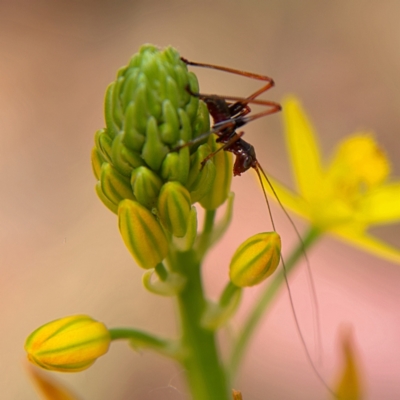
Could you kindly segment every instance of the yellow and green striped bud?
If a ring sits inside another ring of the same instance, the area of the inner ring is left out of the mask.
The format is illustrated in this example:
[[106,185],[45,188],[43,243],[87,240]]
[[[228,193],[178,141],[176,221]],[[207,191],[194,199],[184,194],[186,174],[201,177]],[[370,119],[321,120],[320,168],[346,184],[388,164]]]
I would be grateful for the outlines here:
[[178,182],[168,182],[162,187],[158,201],[158,215],[164,227],[176,237],[181,237],[185,236],[187,230],[191,208],[191,198],[189,192],[183,185]]
[[128,199],[122,201],[119,205],[118,211],[119,223],[119,229],[125,244],[132,255],[140,267],[147,269],[153,268],[167,256],[169,249],[169,242],[160,224],[154,215],[146,208],[137,202]]
[[207,161],[203,168],[202,162],[211,152],[210,146],[208,144],[204,144],[199,147],[195,154],[192,155],[191,160],[191,165],[188,178],[187,186],[191,196],[192,202],[193,204],[201,200],[211,189],[213,183],[215,179],[216,171],[215,165],[211,160]]
[[281,251],[281,240],[279,235],[275,232],[266,232],[257,234],[249,238],[239,246],[231,260],[229,277],[233,284],[239,287],[253,286],[260,283],[273,273],[277,268],[279,264]]
[[100,323],[85,315],[77,315],[59,319],[48,323],[35,330],[27,339],[25,345],[25,349],[28,354],[28,359],[34,364],[44,369],[62,372],[78,372],[88,368],[101,356],[107,352],[111,341],[110,333],[104,324]]
[[[227,198],[230,191],[231,182],[233,174],[232,173],[232,153],[221,150],[214,155],[213,159],[216,171],[216,177],[212,182],[212,186],[205,196],[201,197],[200,203],[202,207],[208,210],[215,210],[224,203]],[[208,142],[213,152],[214,152],[221,146],[216,143],[214,135],[209,138]]]
[[147,167],[142,166],[134,170],[131,176],[131,184],[133,191],[135,197],[138,202],[147,208],[150,209],[156,206],[158,196],[163,183],[162,179],[155,173]]
[[102,191],[107,198],[114,204],[118,206],[119,202],[127,198],[132,200],[135,198],[131,188],[131,185],[127,177],[118,172],[118,170],[111,165],[107,163],[103,163],[101,168],[100,175],[100,183]]

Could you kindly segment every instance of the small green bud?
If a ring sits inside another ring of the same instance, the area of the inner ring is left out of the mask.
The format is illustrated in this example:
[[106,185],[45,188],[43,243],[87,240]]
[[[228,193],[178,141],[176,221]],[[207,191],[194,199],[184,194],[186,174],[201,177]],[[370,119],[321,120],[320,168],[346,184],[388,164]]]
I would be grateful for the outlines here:
[[134,113],[135,111],[135,104],[132,100],[129,104],[126,110],[125,116],[124,133],[124,141],[123,139],[124,144],[132,150],[139,152],[142,148],[145,141],[145,135],[140,133],[136,128],[135,117]]
[[114,167],[107,163],[103,163],[101,170],[100,177],[100,181],[102,190],[105,196],[114,204],[118,205],[120,201],[127,198],[133,200],[134,198],[129,180],[129,179],[118,172]]
[[193,136],[192,128],[190,119],[188,115],[183,109],[179,108],[178,111],[181,129],[180,130],[180,138],[183,142],[187,142],[191,140]]
[[202,199],[211,189],[216,173],[216,169],[214,164],[211,160],[206,163],[204,167],[202,167],[202,162],[211,152],[210,148],[208,144],[205,144],[200,146],[196,152],[192,156],[191,161],[191,165],[188,178],[187,187],[191,195],[192,203],[195,203]]
[[77,315],[59,319],[48,323],[35,330],[27,339],[25,345],[25,349],[28,354],[28,359],[34,364],[44,369],[62,372],[78,372],[88,368],[101,356],[105,354],[108,350],[111,339],[109,332],[105,325],[92,319],[91,317],[83,315]]
[[184,186],[178,182],[169,182],[164,184],[160,192],[157,209],[159,217],[164,227],[176,237],[183,237],[186,233],[188,225],[191,206],[191,201],[190,194]]
[[131,184],[133,191],[135,197],[138,202],[150,210],[151,208],[155,207],[160,190],[163,184],[162,180],[156,173],[143,166],[135,169],[131,176]]
[[115,137],[118,133],[119,129],[113,118],[113,96],[115,84],[113,81],[108,87],[106,91],[105,102],[104,106],[105,120],[107,129],[106,130],[111,138]]
[[190,163],[190,155],[188,147],[183,147],[178,152],[174,152],[167,154],[162,165],[161,170],[161,177],[167,181],[179,181],[182,185],[186,185],[188,179]]
[[102,189],[100,181],[98,181],[95,187],[96,192],[98,196],[105,206],[111,211],[116,214],[118,214],[118,204],[111,201],[110,201],[104,193]]
[[145,164],[140,154],[136,152],[131,150],[127,147],[123,147],[121,150],[121,155],[122,159],[128,163],[132,168],[136,168]]
[[96,148],[107,162],[111,162],[112,158],[112,140],[107,133],[107,130],[103,129],[96,131],[95,138]]
[[174,107],[169,99],[163,101],[162,108],[162,115],[164,122],[160,127],[161,135],[163,142],[170,144],[176,143],[179,139],[179,121],[177,111]]
[[230,267],[230,279],[236,286],[240,287],[253,286],[260,283],[273,273],[279,265],[281,250],[281,240],[279,235],[275,232],[266,232],[257,234],[249,238],[239,246],[231,260]]
[[167,256],[169,249],[169,242],[160,224],[152,213],[146,208],[137,202],[130,200],[123,200],[119,205],[118,211],[119,223],[119,228],[125,244],[135,259],[139,266],[145,269],[153,268]]
[[97,179],[100,179],[101,167],[105,160],[101,154],[97,149],[95,146],[92,150],[91,156],[93,173]]
[[210,121],[208,109],[205,103],[201,101],[198,104],[197,116],[195,120],[194,131],[194,137],[195,137],[199,136],[205,132],[209,132],[210,130]]
[[157,123],[154,117],[149,117],[146,130],[146,140],[142,151],[142,155],[144,159],[149,167],[156,171],[160,168],[162,162],[165,156],[168,152],[168,148],[163,144],[160,138],[160,134],[158,128]]
[[128,161],[126,157],[126,150],[129,150],[125,146],[123,142],[124,136],[123,131],[114,138],[112,145],[112,164],[121,174],[125,176],[130,177],[134,167]]

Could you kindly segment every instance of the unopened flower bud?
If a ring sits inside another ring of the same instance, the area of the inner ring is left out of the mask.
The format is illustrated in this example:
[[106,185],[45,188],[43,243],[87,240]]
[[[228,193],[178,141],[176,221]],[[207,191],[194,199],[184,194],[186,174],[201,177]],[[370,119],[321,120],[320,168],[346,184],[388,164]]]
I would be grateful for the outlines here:
[[157,202],[157,198],[163,183],[160,177],[155,173],[146,167],[142,166],[134,170],[131,176],[131,184],[133,191],[133,193],[137,201],[144,206],[149,209],[155,206]]
[[125,244],[135,259],[139,266],[145,269],[153,268],[167,256],[169,249],[169,242],[160,224],[152,213],[146,208],[137,202],[130,200],[123,200],[119,205],[118,211],[119,223],[119,228]]
[[[201,198],[200,203],[206,210],[214,210],[223,204],[227,198],[230,191],[232,176],[232,154],[226,151],[220,150],[213,156],[213,160],[216,171],[216,175],[211,187],[207,194]],[[210,137],[208,142],[213,152],[214,152],[219,148],[215,140],[215,135]]]
[[190,195],[186,188],[178,182],[168,182],[161,189],[158,201],[158,213],[163,226],[176,237],[183,237],[186,233],[188,225],[191,206],[191,200]]
[[191,160],[191,165],[187,185],[186,185],[190,193],[193,204],[201,200],[204,196],[208,194],[211,189],[216,173],[216,169],[214,163],[210,161],[207,161],[203,168],[202,161],[212,152],[208,144],[204,144],[199,147],[196,152],[192,155]]
[[169,181],[179,181],[182,185],[186,185],[188,178],[190,166],[190,158],[189,147],[183,147],[177,152],[171,152],[167,154],[162,165],[161,170],[161,175],[164,180]]
[[103,163],[101,168],[100,177],[100,182],[102,190],[104,194],[110,201],[116,205],[118,205],[120,201],[127,198],[133,200],[134,198],[130,183],[128,178],[119,173],[113,166],[107,163]]
[[279,265],[281,250],[281,240],[279,235],[275,232],[266,232],[257,234],[249,238],[239,246],[231,260],[230,267],[230,279],[235,285],[241,287],[252,286],[260,283],[273,273]]
[[88,316],[82,315],[76,315],[59,319],[48,323],[35,330],[27,339],[25,345],[29,360],[36,365],[45,369],[62,372],[78,372],[88,368],[95,362],[97,358],[105,354],[108,350],[111,339],[109,331],[104,324],[96,321]]

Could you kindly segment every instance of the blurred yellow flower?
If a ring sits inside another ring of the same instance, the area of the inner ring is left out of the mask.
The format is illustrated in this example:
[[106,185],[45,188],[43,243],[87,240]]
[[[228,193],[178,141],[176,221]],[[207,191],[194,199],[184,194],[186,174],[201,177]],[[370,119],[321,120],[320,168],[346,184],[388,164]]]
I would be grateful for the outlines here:
[[329,163],[323,163],[314,131],[297,98],[289,97],[283,104],[286,139],[297,188],[298,194],[292,192],[272,178],[271,182],[282,204],[308,220],[317,231],[331,233],[361,248],[393,261],[400,262],[400,250],[381,242],[366,232],[370,226],[395,223],[400,221],[400,181],[388,182],[390,168],[388,160],[373,138],[371,133],[359,132],[343,140]]

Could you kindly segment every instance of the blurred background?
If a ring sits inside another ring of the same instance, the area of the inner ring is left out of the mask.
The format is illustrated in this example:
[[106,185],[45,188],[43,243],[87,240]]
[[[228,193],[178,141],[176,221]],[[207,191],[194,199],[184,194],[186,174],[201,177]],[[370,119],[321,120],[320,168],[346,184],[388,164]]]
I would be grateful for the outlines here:
[[[25,371],[24,339],[33,329],[48,321],[71,314],[86,313],[110,326],[130,325],[173,336],[177,332],[173,301],[148,294],[141,286],[142,271],[132,261],[119,236],[116,218],[96,199],[90,156],[95,131],[103,126],[103,100],[106,87],[114,78],[118,68],[126,63],[144,42],[160,46],[173,45],[189,60],[212,63],[273,76],[277,86],[264,97],[276,101],[293,92],[301,99],[318,133],[324,156],[329,157],[338,141],[359,129],[372,130],[392,161],[393,175],[400,179],[400,75],[400,1],[362,1],[228,0],[74,0],[0,0],[0,105],[1,135],[0,158],[0,259],[1,277],[0,300],[1,337],[0,386],[3,399],[33,399],[37,398]],[[340,362],[339,331],[343,325],[352,327],[363,378],[366,399],[400,399],[400,330],[399,301],[400,267],[325,236],[309,253],[319,300],[323,346],[322,374],[329,383],[335,382]],[[255,336],[234,388],[242,390],[245,400],[282,399],[329,399],[329,395],[311,370],[294,325],[286,289],[282,290]],[[186,400],[190,398],[182,382],[183,372],[171,362],[149,352],[135,353],[124,343],[114,343],[108,354],[87,371],[73,375],[55,375],[86,399]],[[226,282],[229,260],[239,243],[252,234],[270,229],[265,204],[252,171],[234,179],[233,188],[236,194],[235,217],[228,235],[207,258],[205,280],[209,296],[216,297]],[[281,115],[276,115],[246,125],[246,139],[256,147],[258,158],[263,167],[286,184],[293,185],[284,141]],[[213,71],[196,71],[203,92],[246,96],[260,86],[258,82]],[[306,341],[313,351],[315,342],[310,295],[303,264],[290,279],[296,309]],[[295,234],[277,207],[273,207],[286,252],[296,243]],[[250,289],[245,297],[244,305],[225,337],[233,336],[250,305],[257,297],[258,289]],[[400,247],[400,225],[373,230],[383,240]],[[305,222],[294,218],[300,232],[307,228]]]

